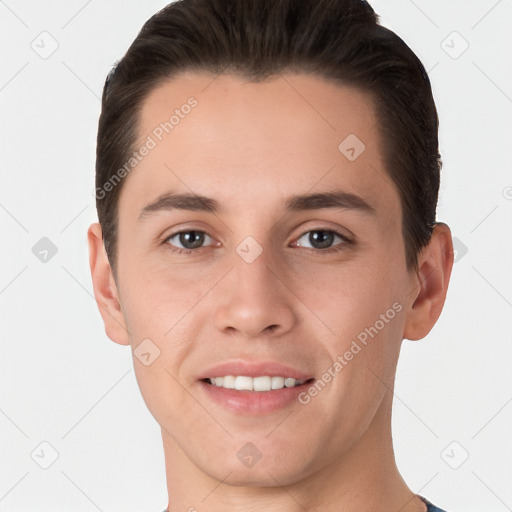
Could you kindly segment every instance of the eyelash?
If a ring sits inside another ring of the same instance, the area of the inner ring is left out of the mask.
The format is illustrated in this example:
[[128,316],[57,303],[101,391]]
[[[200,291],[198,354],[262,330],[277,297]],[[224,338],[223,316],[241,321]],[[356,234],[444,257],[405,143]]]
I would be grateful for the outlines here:
[[[332,233],[342,239],[343,243],[339,243],[333,247],[321,249],[305,247],[305,248],[318,254],[321,254],[337,252],[343,250],[345,246],[353,245],[353,241],[345,235],[334,229],[329,229],[315,228],[307,231],[300,235],[297,240],[309,233],[317,231]],[[166,237],[163,241],[169,251],[178,254],[190,254],[206,247],[200,247],[196,249],[185,249],[174,247],[168,242],[170,239],[182,233],[192,232],[201,233],[213,238],[213,237],[204,231],[191,229],[186,229],[172,234]]]

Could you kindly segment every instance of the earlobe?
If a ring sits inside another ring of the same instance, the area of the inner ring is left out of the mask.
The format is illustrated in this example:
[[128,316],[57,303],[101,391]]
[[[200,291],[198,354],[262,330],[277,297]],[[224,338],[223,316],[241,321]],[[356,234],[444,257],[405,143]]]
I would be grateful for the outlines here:
[[436,223],[429,244],[423,249],[418,258],[418,271],[416,275],[414,292],[415,298],[408,311],[403,337],[412,340],[418,340],[424,338],[434,326],[440,315],[445,301],[454,260],[453,243],[450,229],[445,223]]
[[104,246],[101,227],[99,223],[93,223],[88,230],[89,261],[95,298],[105,326],[105,331],[108,337],[115,342],[122,345],[130,345],[130,340],[129,335],[119,301],[119,296],[117,288]]

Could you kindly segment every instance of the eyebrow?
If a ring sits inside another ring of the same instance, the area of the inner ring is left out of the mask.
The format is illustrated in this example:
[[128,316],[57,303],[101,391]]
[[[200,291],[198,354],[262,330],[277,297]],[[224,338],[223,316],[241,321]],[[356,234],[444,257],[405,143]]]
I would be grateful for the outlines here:
[[[307,194],[291,196],[285,200],[285,209],[289,212],[302,211],[327,208],[334,208],[360,211],[364,213],[375,215],[377,210],[358,195],[343,191],[337,190],[337,191]],[[208,197],[194,194],[169,192],[160,196],[154,201],[146,205],[142,210],[137,220],[142,221],[151,214],[160,211],[182,210],[199,211],[216,214],[222,211],[220,203],[215,199]]]

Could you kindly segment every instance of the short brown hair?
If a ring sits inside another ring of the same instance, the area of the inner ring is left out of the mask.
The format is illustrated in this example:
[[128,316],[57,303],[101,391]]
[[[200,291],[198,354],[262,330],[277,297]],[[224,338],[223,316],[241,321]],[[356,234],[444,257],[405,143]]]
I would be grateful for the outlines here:
[[216,74],[231,72],[256,82],[286,70],[309,73],[355,87],[370,94],[376,109],[385,168],[400,196],[407,267],[417,269],[417,254],[429,241],[435,222],[441,164],[438,148],[438,118],[429,79],[419,59],[400,37],[378,23],[378,16],[365,0],[178,0],[159,11],[146,22],[123,58],[114,65],[105,82],[97,140],[96,189],[103,192],[95,197],[106,251],[115,275],[118,203],[124,179],[106,193],[103,188],[127,160],[137,139],[137,127],[143,101],[158,85],[183,71],[206,71]]

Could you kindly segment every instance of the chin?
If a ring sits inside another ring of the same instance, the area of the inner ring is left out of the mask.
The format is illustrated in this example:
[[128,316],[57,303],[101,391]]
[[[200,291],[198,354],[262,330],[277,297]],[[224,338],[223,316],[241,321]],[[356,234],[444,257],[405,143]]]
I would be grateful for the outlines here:
[[[254,468],[248,469],[233,469],[225,468],[225,472],[212,474],[210,466],[210,471],[206,471],[212,477],[228,485],[236,487],[279,487],[294,484],[303,479],[300,474],[295,470],[290,474],[290,466],[282,467],[275,467],[271,465],[263,465],[258,469]],[[225,476],[229,473],[229,476]]]

